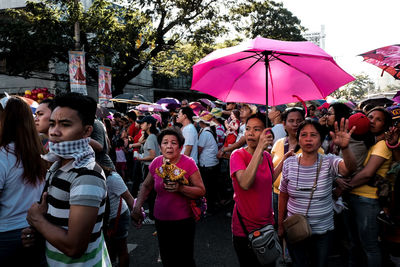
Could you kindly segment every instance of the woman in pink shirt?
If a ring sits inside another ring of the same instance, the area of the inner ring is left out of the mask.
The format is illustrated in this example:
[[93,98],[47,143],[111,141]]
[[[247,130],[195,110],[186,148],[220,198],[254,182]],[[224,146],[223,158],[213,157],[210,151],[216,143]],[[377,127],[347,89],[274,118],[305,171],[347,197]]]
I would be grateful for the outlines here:
[[273,175],[272,160],[270,155],[266,150],[269,145],[272,145],[273,139],[270,129],[266,129],[266,119],[264,115],[260,114],[250,116],[247,120],[245,135],[247,147],[238,149],[233,152],[230,159],[230,172],[233,183],[235,207],[232,216],[232,222],[233,244],[241,266],[261,266],[258,262],[256,256],[250,247],[247,237],[238,217],[239,212],[247,232],[250,232],[267,224],[274,224],[272,205],[272,191]]
[[[163,266],[195,266],[193,253],[194,245],[195,223],[189,200],[202,197],[205,193],[205,188],[200,173],[194,160],[181,153],[184,142],[184,138],[180,132],[174,128],[167,128],[160,133],[157,139],[160,146],[162,155],[155,158],[149,166],[149,173],[142,185],[138,197],[137,201],[132,211],[132,217],[136,224],[141,225],[143,220],[141,208],[150,191],[154,188],[157,194],[154,207],[155,226],[156,226],[160,252]],[[165,175],[166,166],[173,167],[173,173],[169,176]],[[178,176],[180,180],[175,180]]]

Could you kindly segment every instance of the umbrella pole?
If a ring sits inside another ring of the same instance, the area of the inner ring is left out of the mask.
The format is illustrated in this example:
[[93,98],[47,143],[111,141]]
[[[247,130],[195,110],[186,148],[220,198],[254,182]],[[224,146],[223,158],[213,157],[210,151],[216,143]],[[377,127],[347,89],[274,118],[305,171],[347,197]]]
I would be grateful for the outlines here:
[[272,53],[272,51],[263,51],[262,53],[264,56],[265,68],[266,90],[266,125],[267,129],[269,127],[268,118],[268,79],[269,61],[269,57]]

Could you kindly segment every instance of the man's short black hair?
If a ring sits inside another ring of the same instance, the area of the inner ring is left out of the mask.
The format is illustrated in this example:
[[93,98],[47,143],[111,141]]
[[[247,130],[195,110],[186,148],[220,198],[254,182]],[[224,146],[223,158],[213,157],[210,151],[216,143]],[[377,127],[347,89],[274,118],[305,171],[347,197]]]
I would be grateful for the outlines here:
[[137,115],[136,112],[132,111],[129,111],[127,114],[128,118],[134,121],[138,120],[137,119]]
[[47,98],[43,100],[39,103],[42,104],[47,104],[48,107],[52,112],[55,108],[55,104],[53,99],[51,99]]
[[93,125],[94,123],[97,105],[96,101],[92,98],[88,96],[83,95],[79,93],[71,92],[73,93],[66,93],[55,96],[54,103],[55,108],[58,107],[67,107],[77,111],[79,117],[82,121],[82,125]]
[[191,122],[192,123],[194,122],[193,119],[194,116],[196,116],[192,109],[193,108],[188,107],[184,107],[180,109],[182,113],[183,114],[187,116],[187,117]]

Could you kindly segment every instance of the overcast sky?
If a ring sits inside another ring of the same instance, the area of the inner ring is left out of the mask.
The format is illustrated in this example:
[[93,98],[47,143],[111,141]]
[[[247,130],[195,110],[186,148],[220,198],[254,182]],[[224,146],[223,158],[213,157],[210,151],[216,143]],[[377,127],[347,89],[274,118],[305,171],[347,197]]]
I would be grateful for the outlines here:
[[370,75],[372,79],[384,80],[392,84],[395,80],[388,75],[389,77],[380,78],[381,71],[377,68],[367,63],[362,62],[362,58],[357,55],[380,47],[395,44],[400,44],[400,32],[398,29],[400,14],[400,0],[282,0],[285,7],[301,20],[301,24],[313,32],[317,32],[321,30],[321,25],[325,25],[326,40],[325,43],[325,50],[335,58],[339,65],[351,74],[356,74],[364,72]]

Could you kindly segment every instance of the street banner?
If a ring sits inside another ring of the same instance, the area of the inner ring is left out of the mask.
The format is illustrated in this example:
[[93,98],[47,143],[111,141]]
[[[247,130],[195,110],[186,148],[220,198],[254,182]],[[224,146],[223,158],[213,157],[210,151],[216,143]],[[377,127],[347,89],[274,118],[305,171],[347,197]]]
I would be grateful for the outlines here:
[[82,51],[69,51],[69,68],[70,84],[71,92],[75,92],[80,93],[84,95],[87,95],[86,83],[85,62],[85,53]]
[[112,83],[111,84],[112,78],[111,72],[112,68],[111,67],[103,66],[99,66],[98,90],[99,100],[99,104],[102,106],[107,107],[107,105],[112,97],[111,87]]

